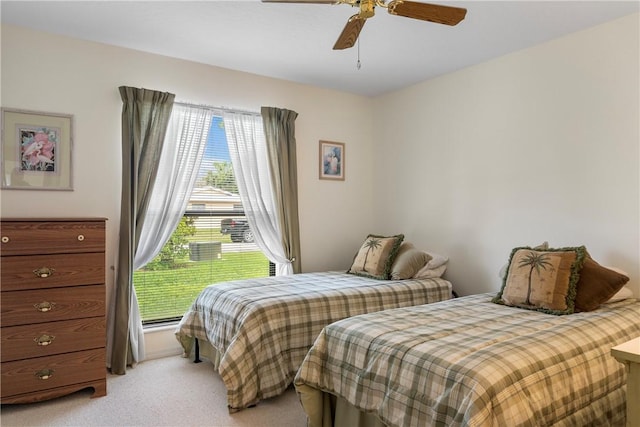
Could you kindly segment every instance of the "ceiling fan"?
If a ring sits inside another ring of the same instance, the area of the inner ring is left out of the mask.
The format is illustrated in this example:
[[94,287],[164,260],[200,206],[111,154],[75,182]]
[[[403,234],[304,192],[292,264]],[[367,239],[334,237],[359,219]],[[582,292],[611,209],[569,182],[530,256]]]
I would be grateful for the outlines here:
[[261,0],[266,3],[306,3],[329,4],[347,4],[360,9],[359,13],[350,17],[342,32],[334,45],[333,50],[339,50],[349,48],[354,45],[367,19],[374,16],[376,6],[386,8],[389,14],[454,26],[463,20],[467,11],[463,8],[417,2],[406,0],[285,0]]

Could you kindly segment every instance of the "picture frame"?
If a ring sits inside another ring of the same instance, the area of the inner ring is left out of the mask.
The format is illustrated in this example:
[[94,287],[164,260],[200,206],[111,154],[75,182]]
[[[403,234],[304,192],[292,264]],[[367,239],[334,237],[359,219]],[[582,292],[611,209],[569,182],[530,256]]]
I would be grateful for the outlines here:
[[2,108],[1,113],[1,151],[0,172],[2,176],[2,189],[25,190],[52,190],[73,191],[72,170],[73,116],[69,114],[64,114]]
[[345,144],[340,142],[325,141],[321,140],[319,142],[319,179],[345,181],[345,158]]

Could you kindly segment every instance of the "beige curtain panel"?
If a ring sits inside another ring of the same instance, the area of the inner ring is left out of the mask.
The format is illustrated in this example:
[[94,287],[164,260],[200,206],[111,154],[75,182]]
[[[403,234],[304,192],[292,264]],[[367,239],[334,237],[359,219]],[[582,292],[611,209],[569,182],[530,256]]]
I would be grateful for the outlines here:
[[295,123],[298,113],[294,111],[272,107],[262,107],[261,112],[274,191],[275,204],[279,212],[280,227],[282,231],[282,242],[287,258],[292,262],[293,273],[301,273],[299,228],[297,174]]
[[119,89],[123,103],[122,116],[122,192],[119,249],[115,288],[110,309],[110,333],[108,337],[108,364],[113,374],[125,374],[127,366],[138,361],[144,357],[142,326],[132,281],[133,273],[133,261],[156,176],[157,169],[174,100],[175,95],[146,89],[121,86]]

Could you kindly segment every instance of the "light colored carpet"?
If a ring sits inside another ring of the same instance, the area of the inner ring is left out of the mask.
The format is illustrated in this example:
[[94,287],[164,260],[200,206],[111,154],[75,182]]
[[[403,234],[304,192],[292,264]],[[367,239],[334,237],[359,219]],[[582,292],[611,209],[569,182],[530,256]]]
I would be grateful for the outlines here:
[[85,390],[60,398],[38,403],[19,405],[2,405],[0,416],[1,427],[69,426],[80,427],[170,426],[253,427],[306,427],[306,419],[294,389],[290,388],[282,395],[262,402],[256,406],[230,415],[226,406],[226,390],[219,376],[214,370],[212,364],[206,361],[196,364],[178,355],[165,358],[146,361],[127,371],[126,375],[107,375],[107,396],[91,399],[92,389]]

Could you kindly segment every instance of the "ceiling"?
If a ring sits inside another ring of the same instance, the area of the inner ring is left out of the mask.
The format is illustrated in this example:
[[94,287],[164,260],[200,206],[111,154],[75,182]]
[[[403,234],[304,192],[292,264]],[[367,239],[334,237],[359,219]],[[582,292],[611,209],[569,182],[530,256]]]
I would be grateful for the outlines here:
[[[350,49],[335,52],[332,48],[348,18],[358,11],[348,5],[263,3],[258,0],[201,1],[13,1],[1,0],[0,13],[2,23],[29,27],[37,30],[154,53],[246,72],[368,96],[375,96],[422,81],[639,11],[640,2],[636,1],[457,1],[429,0],[434,3],[466,8],[467,16],[460,24],[452,27],[388,14],[384,9],[376,8],[376,15],[367,21],[360,35],[359,44]],[[357,68],[358,54],[361,66]]]

